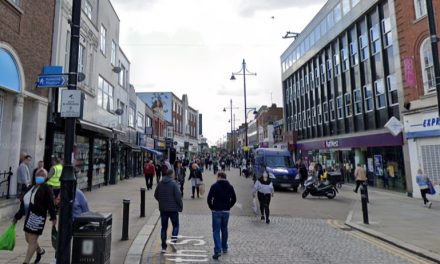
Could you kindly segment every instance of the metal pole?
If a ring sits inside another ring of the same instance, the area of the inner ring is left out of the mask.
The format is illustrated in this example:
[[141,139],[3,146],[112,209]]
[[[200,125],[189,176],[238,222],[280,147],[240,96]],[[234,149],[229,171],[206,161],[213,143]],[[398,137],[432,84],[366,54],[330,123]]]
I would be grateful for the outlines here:
[[[244,89],[244,103],[245,121],[245,145],[247,148],[248,144],[248,131],[247,114],[247,109],[246,92],[246,64],[245,59],[243,59],[242,66],[243,73]],[[248,160],[248,151],[246,151],[246,157]]]
[[140,217],[145,217],[145,193],[146,189],[145,188],[141,188],[140,191],[141,196],[140,200],[141,198],[140,205]]
[[[61,197],[61,202],[58,226],[58,234],[56,258],[57,264],[67,264],[71,263],[71,243],[73,222],[72,213],[73,202],[75,198],[76,180],[72,163],[72,155],[75,138],[75,128],[76,118],[66,118],[65,123],[65,135],[64,158],[64,163],[61,178],[60,177],[61,187],[60,193]],[[76,90],[77,86],[78,57],[80,36],[81,4],[81,0],[74,0],[72,8],[71,39],[70,48],[69,69],[68,90]]]
[[233,126],[232,121],[233,123],[232,116],[232,99],[230,99],[230,107],[231,117],[230,121],[231,123],[231,130],[230,141],[231,153],[233,150]]
[[437,94],[437,98],[439,117],[440,115],[440,67],[439,63],[438,44],[438,40],[436,29],[436,25],[433,5],[431,0],[426,0],[427,14],[429,23],[429,27],[431,38],[431,46],[433,59],[433,63],[435,76],[435,82]]
[[128,238],[129,226],[129,212],[130,200],[124,199],[123,202],[123,217],[122,232],[122,236],[123,237],[120,239],[124,241],[130,239]]
[[362,205],[363,219],[364,224],[369,224],[368,211],[368,207],[367,202],[368,204],[367,190],[365,185],[362,185],[361,190],[361,201]]

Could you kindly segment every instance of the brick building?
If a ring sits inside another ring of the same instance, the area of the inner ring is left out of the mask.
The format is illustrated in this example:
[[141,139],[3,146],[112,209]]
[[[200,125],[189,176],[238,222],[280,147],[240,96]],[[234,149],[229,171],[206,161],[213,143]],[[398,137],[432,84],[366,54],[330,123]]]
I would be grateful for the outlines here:
[[257,129],[257,135],[258,143],[259,147],[274,147],[274,139],[273,134],[274,130],[273,127],[273,123],[283,118],[283,108],[279,107],[275,104],[273,104],[269,107],[265,106],[265,105],[259,108],[255,116]]
[[52,39],[55,1],[49,0],[30,1],[10,0],[0,0],[0,129],[0,171],[12,166],[14,174],[11,180],[11,185],[10,189],[12,194],[16,194],[16,176],[15,171],[19,163],[20,153],[27,153],[34,157],[32,167],[38,160],[42,160],[44,153],[44,148],[48,101],[47,97],[48,89],[36,89],[35,84],[38,75],[41,71],[43,66],[51,64]]

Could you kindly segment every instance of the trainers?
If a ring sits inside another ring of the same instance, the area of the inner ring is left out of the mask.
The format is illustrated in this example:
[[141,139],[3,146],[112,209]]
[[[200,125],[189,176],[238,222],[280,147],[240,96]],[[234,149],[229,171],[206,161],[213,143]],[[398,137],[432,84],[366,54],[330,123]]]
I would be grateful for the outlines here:
[[429,207],[427,208],[431,208],[432,204],[432,202],[429,202],[427,206]]
[[270,220],[268,218],[266,221],[266,224],[269,224],[270,222]]
[[228,250],[226,249],[221,250],[223,251],[223,254],[227,254],[228,252]]
[[161,253],[166,253],[166,248],[162,248]]
[[222,254],[216,253],[211,257],[215,260],[218,260],[221,255]]

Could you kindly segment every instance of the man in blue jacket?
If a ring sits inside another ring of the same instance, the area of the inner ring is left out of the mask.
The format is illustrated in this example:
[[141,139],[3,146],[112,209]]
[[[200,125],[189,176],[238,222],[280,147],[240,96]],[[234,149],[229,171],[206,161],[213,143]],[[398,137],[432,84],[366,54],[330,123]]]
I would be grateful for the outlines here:
[[[217,182],[212,185],[209,192],[207,199],[208,205],[212,212],[212,224],[214,244],[215,244],[214,251],[213,259],[217,260],[221,256],[221,252],[227,253],[228,247],[228,222],[230,213],[230,209],[233,207],[236,202],[236,195],[233,186],[227,181],[225,172],[219,172],[217,175]],[[219,235],[221,230],[221,236]]]

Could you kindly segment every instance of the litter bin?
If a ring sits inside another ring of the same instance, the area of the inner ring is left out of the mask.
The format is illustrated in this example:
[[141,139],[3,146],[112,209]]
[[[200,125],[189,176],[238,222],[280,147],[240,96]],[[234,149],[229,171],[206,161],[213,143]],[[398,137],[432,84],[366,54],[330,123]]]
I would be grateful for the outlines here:
[[112,218],[112,214],[108,213],[88,212],[78,217],[73,224],[73,237],[72,260],[72,264],[94,263],[99,264],[103,264],[110,263],[111,241]]

